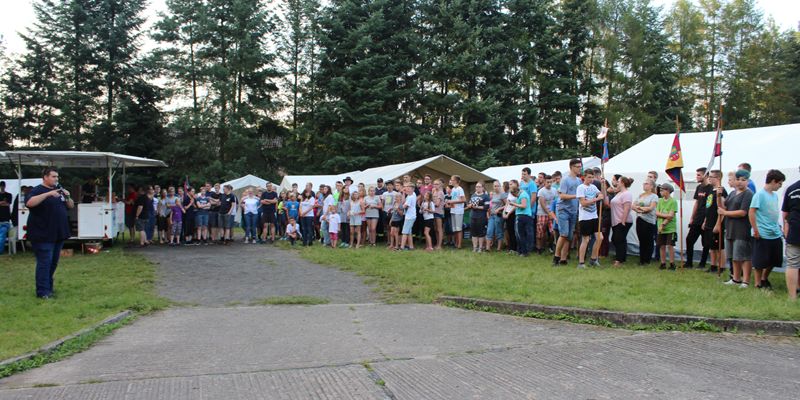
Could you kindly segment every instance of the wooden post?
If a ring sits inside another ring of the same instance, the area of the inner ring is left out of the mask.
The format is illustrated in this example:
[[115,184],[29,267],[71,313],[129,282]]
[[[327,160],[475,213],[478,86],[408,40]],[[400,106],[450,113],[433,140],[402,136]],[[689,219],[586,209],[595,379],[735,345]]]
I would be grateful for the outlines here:
[[[601,195],[606,196],[607,192],[604,168],[604,156],[605,148],[607,141],[607,137],[608,133],[606,132],[604,139],[604,144],[603,149],[601,152],[601,176],[602,174],[601,183]],[[598,229],[597,228],[598,235],[596,239],[600,240],[601,231],[603,216],[603,203],[605,202],[605,198],[604,200],[600,202],[599,208]],[[604,128],[608,129],[608,122],[606,117],[604,125]]]
[[[722,273],[723,266],[721,261],[723,258],[722,252],[723,250],[723,227],[721,219],[723,217],[718,214],[718,220],[720,220],[719,240],[718,245],[718,278],[721,277]],[[722,135],[723,123],[722,113],[723,111],[723,106],[724,105],[720,104],[720,110],[718,118],[718,129],[719,135]],[[720,178],[720,187],[722,187],[722,178],[725,176],[722,164],[722,152],[720,152],[720,164],[719,169],[722,175]],[[717,205],[718,207],[722,199],[722,198],[720,193],[717,193]],[[715,147],[716,149],[716,142]]]

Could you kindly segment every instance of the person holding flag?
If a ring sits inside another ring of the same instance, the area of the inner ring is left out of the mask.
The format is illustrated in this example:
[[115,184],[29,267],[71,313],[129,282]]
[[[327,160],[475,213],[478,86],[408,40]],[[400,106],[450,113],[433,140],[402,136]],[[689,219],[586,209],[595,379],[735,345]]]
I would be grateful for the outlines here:
[[[676,115],[676,132],[665,169],[666,174],[673,180],[677,186],[679,191],[679,198],[663,203],[659,201],[659,207],[663,206],[666,207],[671,206],[672,201],[679,203],[679,212],[680,218],[678,222],[679,230],[679,237],[683,238],[683,194],[685,191],[685,185],[682,174],[682,169],[684,166],[680,143],[680,123]],[[659,221],[658,228],[658,234],[665,234],[669,232],[662,232],[662,226],[672,225],[676,222],[673,214],[672,218],[667,218],[668,225],[662,225]],[[664,185],[661,185],[660,193],[663,198],[666,191],[671,194],[673,190],[663,190]],[[684,254],[683,244],[683,240],[680,240],[680,253]],[[657,239],[657,245],[661,248],[663,241],[659,242]],[[674,269],[673,263],[670,263],[670,269]],[[662,253],[662,267],[664,263],[663,252]],[[668,211],[662,213],[668,215]],[[665,218],[659,215],[658,218]],[[671,185],[666,186],[671,189]],[[684,266],[682,262],[681,269]]]

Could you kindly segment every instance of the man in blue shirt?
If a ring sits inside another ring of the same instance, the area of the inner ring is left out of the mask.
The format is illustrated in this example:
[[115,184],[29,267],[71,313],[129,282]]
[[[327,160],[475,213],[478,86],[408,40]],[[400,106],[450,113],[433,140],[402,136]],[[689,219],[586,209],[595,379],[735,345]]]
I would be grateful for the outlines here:
[[54,292],[54,277],[63,243],[70,235],[70,229],[67,216],[67,208],[74,208],[74,203],[66,189],[60,188],[58,171],[54,168],[46,168],[43,172],[43,183],[32,190],[25,203],[30,212],[27,223],[27,239],[31,242],[36,258],[36,294],[38,298],[48,299],[52,297]]
[[751,201],[748,215],[752,229],[752,235],[754,239],[752,263],[755,274],[755,283],[757,288],[772,289],[771,285],[768,279],[770,273],[774,267],[783,267],[783,251],[782,234],[779,224],[779,199],[776,191],[779,190],[786,178],[780,170],[771,170],[767,172],[766,183],[763,190],[756,192]]
[[557,205],[557,214],[559,230],[559,238],[556,247],[553,263],[554,266],[567,264],[567,260],[570,248],[570,244],[578,218],[578,201],[576,195],[577,188],[581,183],[577,176],[580,170],[582,164],[580,159],[571,159],[569,165],[569,172],[567,176],[562,179],[559,189],[559,201]]
[[[527,249],[531,250],[535,248],[535,244],[536,220],[535,216],[537,212],[538,200],[537,202],[538,187],[535,181],[531,175],[531,171],[529,167],[524,167],[521,172],[521,179],[519,183],[519,190],[527,193],[528,195],[533,218],[532,227],[534,234],[530,239],[532,242],[527,244]],[[519,228],[519,220],[516,220],[517,228],[517,238],[519,239],[520,235]]]

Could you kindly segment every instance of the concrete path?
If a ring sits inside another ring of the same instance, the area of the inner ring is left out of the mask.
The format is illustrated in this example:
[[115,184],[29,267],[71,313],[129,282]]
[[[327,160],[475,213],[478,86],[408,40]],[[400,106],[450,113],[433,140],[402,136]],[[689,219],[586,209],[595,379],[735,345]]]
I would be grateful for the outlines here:
[[[0,400],[18,399],[427,399],[797,399],[800,386],[800,339],[707,334],[636,332],[414,304],[395,305],[363,303],[310,306],[212,307],[176,307],[140,319],[87,350],[68,359],[0,380]],[[334,301],[374,299],[371,289],[349,274],[302,263],[291,253],[272,248],[233,246],[242,263],[212,268],[224,247],[201,248],[177,249],[171,254],[184,254],[194,262],[177,266],[162,253],[147,256],[162,257],[162,290],[185,301],[211,305],[286,294],[320,296],[319,290]],[[280,267],[257,262],[264,254],[292,265]],[[211,284],[192,276],[190,265],[208,275]],[[251,290],[236,289],[242,284]],[[325,286],[342,288],[329,291]]]
[[188,246],[176,247],[154,246],[136,251],[158,264],[159,292],[163,296],[184,305],[224,306],[238,304],[248,305],[253,301],[270,297],[299,296],[311,296],[325,299],[332,303],[358,303],[379,301],[380,297],[373,288],[363,284],[364,279],[353,274],[317,265],[304,260],[291,251],[283,250],[273,245],[246,245],[241,242],[230,245]]

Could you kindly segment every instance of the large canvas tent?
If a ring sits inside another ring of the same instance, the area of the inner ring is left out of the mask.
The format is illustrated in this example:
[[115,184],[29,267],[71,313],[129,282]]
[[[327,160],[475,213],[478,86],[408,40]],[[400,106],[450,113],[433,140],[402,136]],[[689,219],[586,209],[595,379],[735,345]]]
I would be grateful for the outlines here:
[[[536,163],[514,165],[508,166],[492,167],[483,171],[484,174],[503,182],[515,179],[520,180],[521,170],[526,167],[530,168],[533,175],[543,172],[547,174],[551,174],[556,171],[560,171],[564,174],[568,173],[570,159],[564,160],[548,161]],[[593,156],[581,158],[585,168],[591,168],[596,166],[600,166],[601,162],[599,158]]]
[[[759,191],[763,187],[768,169],[780,169],[787,177],[784,188],[800,178],[799,166],[800,160],[796,155],[796,149],[800,148],[800,124],[732,130],[723,132],[722,149],[723,185],[729,191],[733,190],[727,186],[727,172],[732,171],[742,162],[750,163],[753,169],[751,178]],[[631,191],[635,198],[641,193],[648,171],[653,170],[659,173],[658,183],[673,182],[666,177],[665,169],[667,157],[671,149],[674,133],[653,135],[616,156],[605,164],[606,175],[619,174],[633,178],[634,182]],[[680,134],[680,141],[684,163],[683,175],[687,191],[684,195],[683,208],[684,237],[688,232],[688,225],[694,205],[693,198],[696,186],[695,169],[708,166],[717,132],[706,132]],[[630,232],[628,239],[633,248],[639,249],[634,227]],[[711,169],[720,169],[719,157]],[[701,245],[698,240],[695,250],[701,250]],[[782,202],[783,189],[778,192]],[[679,196],[677,189],[673,195]],[[676,250],[681,247],[676,244]]]
[[375,185],[379,177],[386,181],[401,178],[405,175],[410,175],[412,179],[421,178],[428,173],[434,179],[441,178],[446,184],[452,175],[458,175],[461,177],[463,186],[470,187],[480,181],[490,181],[492,177],[464,164],[444,155],[438,155],[426,159],[405,163],[384,166],[368,169],[357,174],[352,177],[355,184],[362,183],[366,185]]

